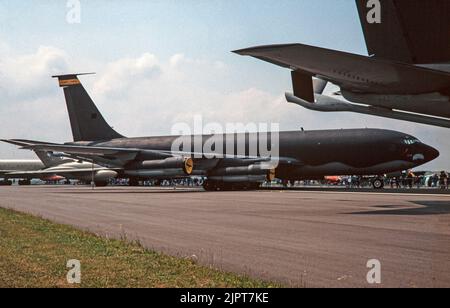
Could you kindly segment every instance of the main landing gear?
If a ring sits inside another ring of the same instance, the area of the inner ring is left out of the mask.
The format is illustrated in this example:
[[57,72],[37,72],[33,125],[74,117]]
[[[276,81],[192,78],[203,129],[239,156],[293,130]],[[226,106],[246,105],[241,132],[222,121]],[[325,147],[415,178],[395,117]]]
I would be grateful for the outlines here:
[[206,180],[203,184],[203,188],[207,191],[240,191],[255,190],[259,188],[260,187],[260,183],[227,183],[223,182]]
[[129,178],[129,186],[133,187],[137,187],[140,186],[140,182],[139,179],[135,178]]
[[19,180],[18,184],[21,186],[27,186],[31,185],[31,181],[27,179],[28,180]]
[[377,178],[372,181],[372,185],[374,189],[380,190],[384,188],[384,180],[381,178]]
[[10,186],[12,185],[12,181],[5,179],[4,180],[0,180],[0,186]]

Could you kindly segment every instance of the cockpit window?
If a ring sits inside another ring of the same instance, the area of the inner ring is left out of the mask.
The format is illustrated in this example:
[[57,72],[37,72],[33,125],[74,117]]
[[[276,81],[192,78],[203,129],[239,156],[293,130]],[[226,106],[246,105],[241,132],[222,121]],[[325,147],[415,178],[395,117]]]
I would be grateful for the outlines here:
[[421,142],[417,139],[413,138],[405,138],[404,141],[405,144],[408,145],[413,145]]

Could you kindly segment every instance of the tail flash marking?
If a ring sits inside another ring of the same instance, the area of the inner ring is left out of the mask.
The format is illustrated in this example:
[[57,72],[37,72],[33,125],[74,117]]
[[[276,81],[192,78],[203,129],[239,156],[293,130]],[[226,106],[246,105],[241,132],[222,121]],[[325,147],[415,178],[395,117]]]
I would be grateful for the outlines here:
[[74,79],[70,79],[66,80],[60,79],[59,82],[60,87],[64,87],[69,86],[79,85],[81,84],[80,81],[76,78]]

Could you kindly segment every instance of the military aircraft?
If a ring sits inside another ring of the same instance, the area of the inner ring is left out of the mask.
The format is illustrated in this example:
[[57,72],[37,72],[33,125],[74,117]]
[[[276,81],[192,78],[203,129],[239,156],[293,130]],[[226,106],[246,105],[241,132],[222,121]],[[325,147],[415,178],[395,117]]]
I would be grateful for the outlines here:
[[[235,51],[237,54],[251,56],[292,70],[293,94],[286,93],[287,101],[311,110],[326,112],[352,112],[402,120],[443,127],[450,128],[450,0],[381,0],[379,7],[376,0],[356,0],[370,57],[300,44],[273,45],[253,47]],[[340,87],[340,91],[332,96],[322,95],[327,81]],[[379,19],[375,18],[373,14],[379,14]]]
[[[44,168],[44,163],[40,160],[23,160],[11,159],[9,160],[0,160],[0,178],[3,180],[0,180],[0,186],[9,185],[13,184],[5,175],[12,172],[19,171],[31,171],[38,170]],[[27,184],[24,182],[19,182],[22,184]]]
[[[283,180],[296,180],[322,178],[327,175],[377,175],[412,168],[430,161],[439,156],[439,151],[421,142],[416,138],[405,133],[376,129],[363,129],[279,132],[276,146],[271,134],[261,133],[247,133],[239,134],[127,138],[115,131],[106,121],[95,105],[78,78],[79,74],[55,75],[64,91],[74,141],[63,144],[59,144],[25,140],[8,140],[27,149],[42,151],[62,152],[71,157],[91,161],[116,171],[119,178],[129,178],[131,185],[136,185],[139,180],[184,178],[192,176],[205,176],[204,189],[209,190],[221,190],[255,188],[263,182],[272,180],[276,177]],[[266,155],[259,147],[255,154],[251,149],[252,145],[263,143],[278,147],[276,157]],[[213,148],[224,150],[212,153],[207,150]],[[173,145],[180,140],[183,140],[180,147]],[[200,141],[200,151],[196,147],[196,141]],[[244,153],[239,152],[239,148],[244,148]]]
[[[65,156],[56,155],[52,152],[40,151],[36,151],[36,155],[40,158],[40,161],[27,161],[20,164],[10,165],[13,169],[3,171],[3,177],[6,179],[3,184],[10,184],[9,179],[22,179],[19,182],[20,185],[30,185],[32,179],[40,179],[46,181],[55,181],[64,179],[69,180],[73,179],[88,182],[94,181],[97,186],[106,186],[109,180],[117,177],[118,173],[115,171],[93,163],[85,161],[64,157]],[[8,143],[23,147],[30,146],[27,142],[8,140],[2,140]]]

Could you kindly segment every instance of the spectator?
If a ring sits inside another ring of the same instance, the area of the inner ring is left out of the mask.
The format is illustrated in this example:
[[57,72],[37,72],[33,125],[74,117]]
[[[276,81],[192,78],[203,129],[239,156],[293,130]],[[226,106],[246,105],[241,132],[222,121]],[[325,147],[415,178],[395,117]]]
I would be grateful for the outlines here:
[[409,171],[406,177],[406,183],[410,190],[411,188],[412,190],[414,181],[415,177],[415,174],[411,171]]
[[422,174],[421,176],[417,176],[415,179],[415,184],[417,189],[420,189],[421,186],[424,181],[424,177]]
[[448,189],[448,174],[444,171],[443,170],[440,174],[439,179],[439,187],[442,189]]
[[432,178],[432,187],[438,187],[439,180],[439,176],[438,174],[434,174]]
[[400,183],[397,177],[393,177],[391,180],[391,188],[395,188],[394,187],[398,189],[399,187],[400,189]]

